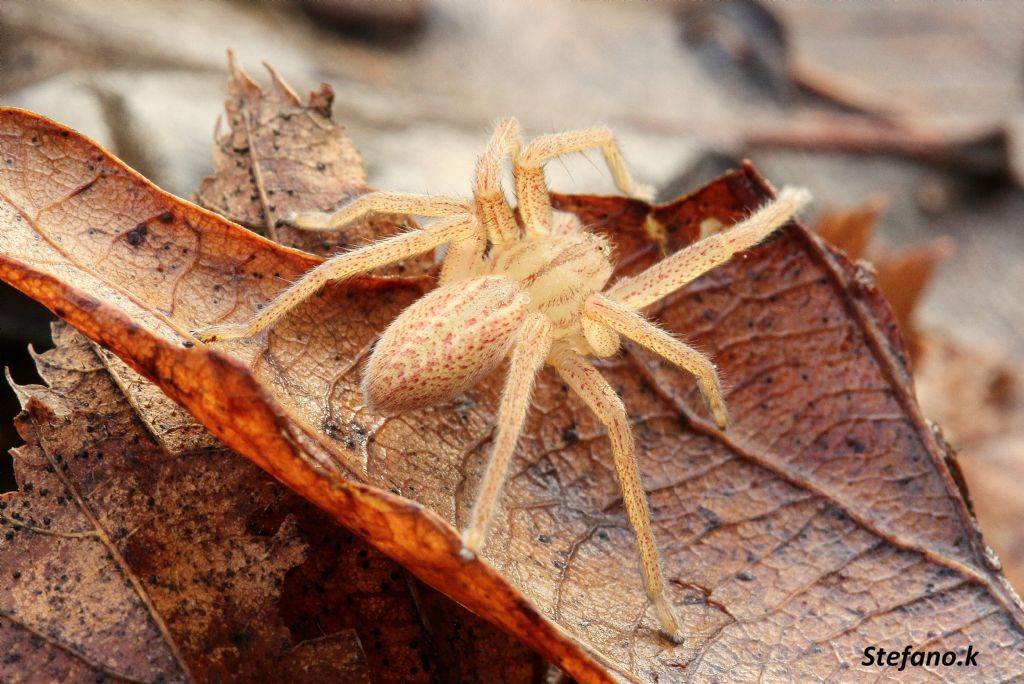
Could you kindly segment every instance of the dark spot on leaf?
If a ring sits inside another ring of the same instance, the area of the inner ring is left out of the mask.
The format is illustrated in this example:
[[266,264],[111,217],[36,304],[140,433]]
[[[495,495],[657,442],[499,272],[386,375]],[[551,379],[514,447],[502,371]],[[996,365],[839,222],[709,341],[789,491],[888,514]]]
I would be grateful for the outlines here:
[[562,437],[563,440],[566,445],[573,445],[579,441],[579,436],[576,430],[575,424],[573,424],[563,430]]
[[126,234],[126,239],[131,246],[136,247],[143,243],[148,232],[148,228],[147,224],[143,222],[138,224],[137,226]]
[[845,441],[848,447],[852,449],[854,453],[859,454],[864,453],[865,449],[865,445],[858,440],[852,437],[846,437]]

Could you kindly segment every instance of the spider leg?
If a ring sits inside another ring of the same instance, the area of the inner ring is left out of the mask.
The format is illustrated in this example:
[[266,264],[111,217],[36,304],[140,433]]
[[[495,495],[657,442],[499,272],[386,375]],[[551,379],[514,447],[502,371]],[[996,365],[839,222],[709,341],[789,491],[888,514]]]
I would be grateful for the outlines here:
[[520,215],[529,234],[547,234],[551,231],[552,212],[542,164],[553,158],[597,147],[601,149],[617,188],[631,197],[647,198],[651,195],[649,189],[634,182],[611,130],[604,125],[578,130],[540,136],[532,140],[515,159],[513,167]]
[[497,244],[511,241],[518,238],[520,231],[513,212],[503,191],[500,184],[503,163],[505,158],[518,156],[521,145],[519,124],[513,117],[500,120],[484,152],[478,160],[477,165],[474,196],[478,216],[492,242]]
[[475,274],[475,267],[479,264],[487,246],[486,234],[482,230],[478,229],[469,237],[450,243],[444,255],[439,280],[439,285],[445,285],[453,281],[470,277]]
[[330,282],[344,279],[399,260],[427,251],[447,242],[459,241],[471,237],[480,230],[474,216],[468,215],[447,219],[431,224],[423,229],[400,234],[330,258],[305,274],[245,323],[220,325],[204,328],[193,333],[198,339],[205,341],[224,340],[252,336],[271,326],[292,309]]
[[634,310],[599,293],[595,293],[586,300],[582,308],[583,316],[606,326],[659,355],[695,376],[707,406],[717,426],[723,429],[727,426],[727,414],[720,381],[715,365],[708,357],[660,328]]
[[473,212],[473,207],[469,201],[459,198],[386,192],[372,192],[360,195],[331,213],[315,212],[301,212],[290,215],[287,220],[297,228],[311,230],[337,230],[369,213],[384,213],[413,215],[427,217],[446,217]]
[[551,324],[545,315],[533,313],[523,322],[512,355],[498,413],[498,428],[484,477],[470,516],[470,523],[463,535],[463,549],[461,555],[470,560],[484,543],[494,507],[501,493],[511,459],[522,430],[536,376],[546,359],[551,346]]
[[584,401],[607,429],[627,516],[635,532],[641,559],[645,587],[662,627],[676,643],[682,642],[680,624],[670,600],[651,524],[646,492],[641,481],[635,455],[634,445],[625,408],[615,391],[601,375],[598,370],[577,352],[565,347],[553,356],[552,361],[563,379]]
[[707,237],[665,258],[634,277],[622,279],[605,292],[607,296],[632,309],[639,309],[655,302],[672,293],[711,269],[726,262],[736,253],[755,246],[788,221],[810,200],[810,192],[797,188],[783,188],[774,199],[760,208],[747,218],[723,232]]

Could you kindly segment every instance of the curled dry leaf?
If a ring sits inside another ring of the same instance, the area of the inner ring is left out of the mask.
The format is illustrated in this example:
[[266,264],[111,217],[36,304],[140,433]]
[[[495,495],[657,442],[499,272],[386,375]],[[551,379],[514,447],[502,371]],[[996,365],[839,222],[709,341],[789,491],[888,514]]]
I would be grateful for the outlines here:
[[[942,671],[948,679],[993,680],[1024,676],[1024,612],[979,537],[938,445],[915,404],[895,322],[868,276],[797,225],[692,284],[651,313],[713,355],[727,380],[734,425],[720,433],[706,420],[693,380],[634,349],[602,366],[630,407],[655,521],[688,640],[672,649],[660,638],[642,587],[633,538],[625,521],[604,434],[582,405],[548,371],[541,375],[515,472],[482,560],[461,562],[456,528],[464,523],[487,455],[500,373],[449,405],[390,417],[372,414],[360,403],[359,368],[378,331],[431,285],[427,278],[361,278],[326,288],[261,338],[211,346],[194,345],[185,331],[209,322],[243,320],[318,259],[269,242],[158,190],[76,133],[34,115],[8,109],[0,112],[1,277],[42,302],[153,381],[223,440],[431,584],[531,645],[580,681],[712,679],[815,679],[857,669],[867,645],[979,650],[978,669]],[[748,167],[671,204],[654,208],[617,198],[561,198],[616,242],[624,273],[635,271],[705,232],[727,225],[769,197],[767,185]]]
[[[333,522],[329,517],[223,446],[167,450],[139,421],[86,338],[61,325],[54,331],[57,348],[36,358],[47,387],[16,387],[26,409],[18,426],[28,445],[17,450],[15,463],[22,492],[0,497],[0,519],[6,535],[0,543],[0,574],[10,586],[0,599],[0,681],[18,681],[27,672],[37,672],[49,681],[92,682],[103,677],[116,681],[291,681],[301,684],[328,682],[537,681],[545,663],[497,630],[404,574],[401,567]],[[446,614],[439,619],[434,608],[443,602]]]
[[[299,230],[280,224],[290,212],[329,211],[346,199],[369,191],[360,155],[345,131],[331,120],[334,91],[326,84],[311,94],[306,105],[270,66],[271,84],[265,91],[238,65],[234,53],[229,51],[229,97],[225,104],[229,129],[218,133],[214,147],[213,163],[216,174],[203,180],[195,198],[200,205],[273,238],[276,242],[322,255],[338,247],[360,245],[396,231],[396,223],[416,224],[411,218],[385,215],[369,216],[341,231],[319,231]],[[432,260],[418,259],[381,269],[380,273],[404,273],[409,265],[416,274],[431,268]]]
[[[344,376],[344,368],[321,366],[328,359],[341,358],[344,331],[328,331],[327,359],[293,359],[287,376],[279,374],[281,359],[252,349],[245,362],[213,349],[197,346],[184,332],[202,321],[231,312],[253,311],[259,302],[319,261],[316,257],[280,247],[199,208],[157,190],[90,141],[54,123],[19,110],[0,109],[0,194],[4,198],[0,208],[0,276],[48,304],[53,310],[150,379],[189,410],[219,438],[400,562],[415,574],[490,619],[585,681],[606,680],[605,671],[553,623],[548,622],[490,566],[480,561],[466,563],[457,556],[462,544],[457,534],[435,514],[407,499],[358,482],[359,453],[309,425],[310,411],[327,432],[341,436],[330,414],[319,415],[323,396],[287,407],[274,398],[273,390],[298,399],[307,391],[293,384],[291,372],[307,373],[329,386],[338,384],[334,377],[323,377],[321,370]],[[393,314],[428,286],[425,280],[387,280],[368,278],[351,282],[335,303],[356,302],[372,291],[379,302],[365,300],[361,312],[334,310],[344,328],[365,328],[361,339],[347,340],[365,345],[373,333],[369,321],[380,328],[389,318],[388,311],[365,311],[380,303]],[[61,210],[53,216],[58,234],[42,228],[34,201],[76,212],[65,200],[83,209],[104,197],[104,216],[93,214],[82,226]],[[128,251],[120,255],[77,244],[78,233]],[[70,167],[53,157],[54,145],[68,148],[59,154]],[[119,220],[128,220],[132,226],[122,229]],[[257,375],[276,386],[271,391]]]
[[360,155],[344,131],[333,124],[330,117],[334,91],[327,85],[310,94],[309,106],[304,106],[294,91],[268,66],[273,81],[266,92],[238,65],[234,52],[229,50],[230,97],[225,104],[229,127],[227,131],[218,130],[214,147],[214,164],[217,174],[203,180],[196,195],[198,203],[244,225],[272,232],[287,210],[283,202],[293,209],[296,202],[305,210],[326,210],[342,196],[364,193],[367,188]]
[[220,679],[227,675],[250,680],[318,667],[321,654],[330,654],[333,675],[346,681],[368,681],[366,659],[352,630],[310,649],[295,650],[277,607],[288,570],[303,563],[308,552],[293,518],[256,530],[253,521],[281,498],[272,480],[252,464],[237,459],[232,469],[220,466],[231,453],[224,448],[199,450],[168,458],[138,420],[85,339],[61,325],[55,337],[59,348],[38,357],[38,368],[50,387],[16,387],[25,409],[17,426],[27,444],[14,452],[20,491],[0,498],[0,521],[6,529],[0,562],[5,589],[0,605],[1,680],[18,681],[24,673],[37,672],[50,681],[176,682]]

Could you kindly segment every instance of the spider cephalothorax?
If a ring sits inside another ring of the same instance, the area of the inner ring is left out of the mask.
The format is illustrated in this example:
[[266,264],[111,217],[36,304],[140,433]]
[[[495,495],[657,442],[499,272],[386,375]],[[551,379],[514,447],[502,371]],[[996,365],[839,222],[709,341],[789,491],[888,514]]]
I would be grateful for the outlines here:
[[[645,319],[639,312],[739,252],[752,247],[790,219],[809,197],[805,190],[783,189],[777,198],[731,229],[704,239],[664,259],[638,275],[607,285],[613,271],[611,247],[603,237],[587,231],[573,215],[552,212],[542,165],[553,157],[600,147],[618,188],[633,197],[644,193],[630,177],[612,133],[604,126],[540,137],[523,148],[515,119],[501,121],[478,163],[473,200],[377,192],[361,196],[331,214],[307,214],[293,217],[298,228],[337,229],[370,212],[400,213],[441,219],[419,230],[405,233],[332,257],[303,276],[246,323],[211,326],[195,334],[206,342],[259,334],[324,285],[448,244],[438,287],[407,308],[384,330],[364,370],[363,393],[369,408],[394,412],[445,401],[468,389],[510,357],[489,463],[463,539],[463,555],[470,560],[481,547],[527,412],[536,375],[545,364],[551,365],[606,426],[629,520],[636,532],[645,586],[664,630],[676,641],[682,638],[655,544],[646,495],[639,476],[627,414],[619,396],[586,357],[608,357],[618,352],[621,335],[656,353],[695,376],[716,425],[725,429],[727,418],[718,373],[710,359]],[[512,157],[519,221],[500,187],[502,164]]]

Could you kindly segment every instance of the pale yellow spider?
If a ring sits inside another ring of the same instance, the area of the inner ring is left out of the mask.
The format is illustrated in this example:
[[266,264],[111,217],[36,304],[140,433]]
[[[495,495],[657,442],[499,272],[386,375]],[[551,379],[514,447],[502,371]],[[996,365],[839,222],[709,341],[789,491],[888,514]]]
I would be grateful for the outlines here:
[[[212,326],[196,332],[198,338],[208,341],[254,336],[327,284],[447,245],[439,286],[403,311],[384,331],[366,365],[362,386],[366,404],[372,409],[393,412],[444,402],[472,387],[510,355],[507,378],[497,416],[497,429],[487,469],[463,539],[463,555],[468,561],[480,550],[525,419],[535,378],[544,364],[551,364],[607,428],[627,515],[636,533],[646,590],[664,630],[677,643],[683,637],[669,595],[652,529],[646,494],[639,475],[627,413],[619,396],[586,357],[608,357],[618,352],[621,334],[694,375],[716,425],[725,428],[727,417],[718,374],[712,360],[645,319],[639,310],[674,292],[703,273],[756,244],[793,217],[810,196],[805,190],[783,189],[777,198],[728,231],[710,236],[660,261],[635,277],[622,279],[605,289],[612,274],[611,247],[606,239],[588,231],[573,214],[553,215],[542,167],[548,159],[600,147],[618,189],[634,197],[643,192],[631,179],[611,130],[599,127],[542,136],[522,147],[517,121],[501,120],[478,163],[473,200],[380,192],[360,196],[332,214],[295,215],[293,224],[305,229],[338,229],[372,211],[442,218],[416,231],[400,234],[330,258],[300,278],[245,324]],[[519,219],[499,185],[505,158],[512,158]]]

